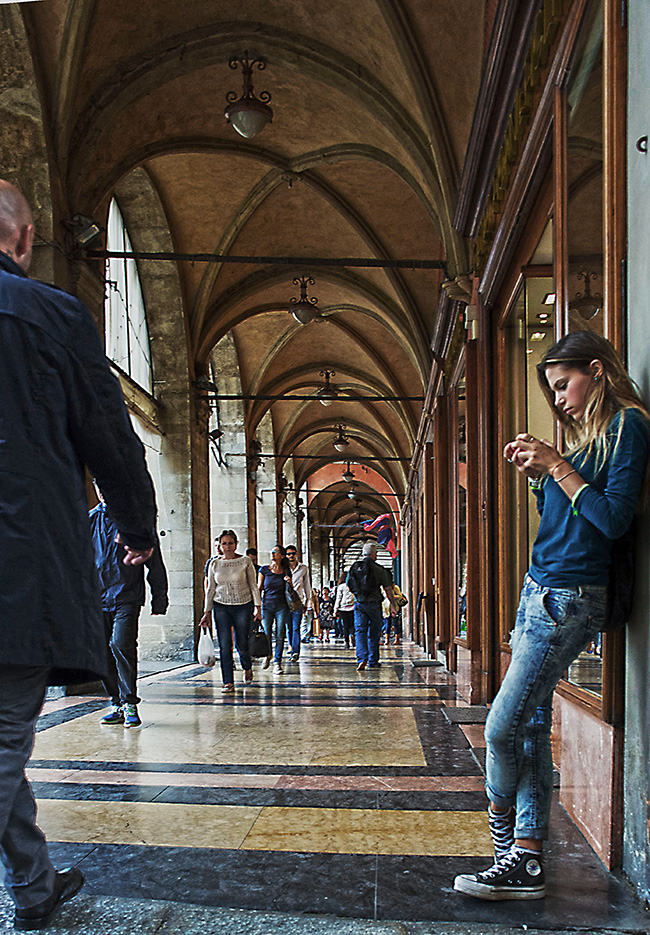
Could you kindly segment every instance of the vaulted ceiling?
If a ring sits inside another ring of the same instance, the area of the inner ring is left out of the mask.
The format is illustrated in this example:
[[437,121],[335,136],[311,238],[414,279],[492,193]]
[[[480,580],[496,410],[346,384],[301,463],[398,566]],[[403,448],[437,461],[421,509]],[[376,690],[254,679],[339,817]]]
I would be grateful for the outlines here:
[[[449,276],[468,270],[467,247],[450,225],[481,74],[486,0],[182,0],[45,0],[25,6],[25,19],[40,74],[57,169],[68,212],[101,217],[114,190],[145,173],[162,206],[174,252],[304,258],[299,264],[179,263],[177,278],[189,351],[190,376],[201,372],[222,336],[234,335],[244,394],[278,395],[281,401],[255,400],[246,405],[249,435],[270,410],[277,453],[296,458],[295,474],[302,482],[332,456],[333,425],[343,422],[352,445],[344,457],[393,458],[377,465],[379,481],[402,494],[422,408],[419,400],[370,401],[373,396],[422,397],[427,383],[442,271],[315,265],[309,258],[444,259]],[[241,71],[229,68],[229,59],[244,53],[267,60],[267,67],[253,76],[256,91],[269,91],[275,119],[251,141],[240,137],[223,118],[227,92],[241,90]],[[321,315],[308,325],[299,325],[288,311],[300,275],[311,276]],[[325,369],[333,370],[341,398],[326,410],[315,401],[291,399],[317,392]],[[368,396],[368,400],[346,402],[344,396]]]

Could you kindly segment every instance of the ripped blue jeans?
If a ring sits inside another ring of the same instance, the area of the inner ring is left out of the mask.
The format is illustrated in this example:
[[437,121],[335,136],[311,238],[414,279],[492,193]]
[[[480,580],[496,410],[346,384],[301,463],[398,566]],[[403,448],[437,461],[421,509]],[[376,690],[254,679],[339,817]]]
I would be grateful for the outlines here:
[[550,740],[553,692],[567,668],[587,646],[604,624],[606,607],[606,588],[593,585],[560,589],[541,587],[527,574],[523,587],[511,641],[512,656],[508,670],[487,718],[485,736],[487,746],[486,769],[486,789],[489,799],[497,806],[516,807],[515,837],[519,838],[542,839],[547,838],[552,794],[552,760]]

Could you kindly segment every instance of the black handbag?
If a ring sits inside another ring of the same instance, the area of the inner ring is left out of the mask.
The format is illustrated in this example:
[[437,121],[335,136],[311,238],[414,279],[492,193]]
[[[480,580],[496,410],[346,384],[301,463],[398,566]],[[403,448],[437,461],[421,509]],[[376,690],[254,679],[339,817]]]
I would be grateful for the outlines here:
[[255,658],[267,657],[271,656],[271,645],[268,637],[262,626],[258,624],[252,631],[249,641],[249,651],[251,656]]
[[297,592],[289,582],[286,582],[285,589],[285,597],[290,610],[293,612],[299,611],[304,612],[304,606]]

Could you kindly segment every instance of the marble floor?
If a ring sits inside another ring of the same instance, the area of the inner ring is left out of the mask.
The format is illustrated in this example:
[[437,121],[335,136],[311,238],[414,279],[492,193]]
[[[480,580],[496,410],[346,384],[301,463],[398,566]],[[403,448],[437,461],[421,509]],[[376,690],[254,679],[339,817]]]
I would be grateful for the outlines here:
[[453,722],[442,711],[467,705],[456,693],[454,679],[440,667],[414,666],[422,652],[411,644],[382,649],[382,668],[357,674],[353,652],[338,643],[303,645],[301,659],[278,676],[256,664],[254,684],[245,688],[239,671],[236,694],[222,696],[219,672],[191,664],[140,679],[142,730],[99,726],[107,700],[90,696],[67,697],[45,703],[28,772],[38,801],[39,817],[57,864],[78,863],[86,873],[88,895],[174,901],[201,906],[328,914],[357,919],[499,923],[516,926],[647,930],[648,915],[624,880],[608,873],[561,808],[554,804],[553,837],[547,852],[548,897],[537,902],[489,904],[453,892],[453,875],[487,866],[491,852],[481,769],[482,726]]

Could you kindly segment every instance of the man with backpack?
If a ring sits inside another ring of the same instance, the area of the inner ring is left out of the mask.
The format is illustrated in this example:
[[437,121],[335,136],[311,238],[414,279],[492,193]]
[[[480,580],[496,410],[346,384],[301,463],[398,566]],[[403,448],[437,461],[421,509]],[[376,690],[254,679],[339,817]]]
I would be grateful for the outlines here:
[[392,574],[376,562],[378,549],[377,544],[371,541],[364,544],[362,552],[362,559],[354,563],[349,570],[346,583],[355,596],[356,600],[354,611],[357,662],[357,671],[361,672],[366,668],[380,668],[379,655],[379,643],[383,621],[382,614],[382,589],[390,604],[392,613],[397,613],[393,589]]

